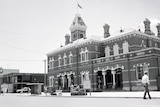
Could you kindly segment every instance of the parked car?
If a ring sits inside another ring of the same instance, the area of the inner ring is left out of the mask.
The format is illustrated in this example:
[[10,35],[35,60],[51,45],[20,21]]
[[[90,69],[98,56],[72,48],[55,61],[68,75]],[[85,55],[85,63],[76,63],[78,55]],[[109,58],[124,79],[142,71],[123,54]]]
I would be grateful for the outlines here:
[[78,86],[71,86],[71,95],[86,95],[88,94],[84,92],[86,91],[82,88]]
[[17,89],[16,92],[19,93],[24,93],[27,92],[28,93],[32,90],[28,87],[24,87],[21,89]]

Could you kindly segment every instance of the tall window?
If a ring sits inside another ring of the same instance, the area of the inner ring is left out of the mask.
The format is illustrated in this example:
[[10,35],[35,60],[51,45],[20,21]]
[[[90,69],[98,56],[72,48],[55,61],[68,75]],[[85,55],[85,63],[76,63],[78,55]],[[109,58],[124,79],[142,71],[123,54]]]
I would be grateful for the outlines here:
[[50,76],[49,79],[49,87],[54,87],[54,76]]
[[72,64],[73,62],[73,56],[70,50],[69,59],[69,64]]
[[62,59],[60,54],[58,60],[58,65],[61,66],[62,64]]
[[107,45],[105,48],[105,57],[111,56],[110,55],[110,49]]
[[49,64],[49,69],[55,68],[54,67],[54,57],[50,57],[48,62]]
[[[144,75],[144,71],[150,72],[149,71],[148,66],[150,65],[145,63],[140,65],[139,64],[136,68],[137,78],[137,80],[141,80],[143,75]],[[149,76],[149,75],[148,74],[148,76]]]
[[137,75],[137,80],[141,80],[143,75],[143,66],[138,66],[136,67]]
[[114,55],[118,55],[119,53],[119,47],[117,43],[113,46],[113,51]]
[[141,47],[145,48],[146,46],[145,42],[143,41],[145,40],[142,40],[141,45]]
[[125,41],[123,44],[123,53],[128,53],[129,51],[129,46],[128,42]]
[[64,54],[64,58],[63,56],[64,61],[64,65],[68,64],[67,63],[67,57],[65,52]]
[[85,53],[82,53],[81,56],[81,61],[85,61]]
[[85,49],[85,60],[88,60],[88,50],[86,46]]
[[85,49],[81,48],[81,52],[80,53],[81,57],[81,61],[85,61],[88,60],[88,51],[86,46]]
[[157,43],[155,43],[155,47],[158,47]]

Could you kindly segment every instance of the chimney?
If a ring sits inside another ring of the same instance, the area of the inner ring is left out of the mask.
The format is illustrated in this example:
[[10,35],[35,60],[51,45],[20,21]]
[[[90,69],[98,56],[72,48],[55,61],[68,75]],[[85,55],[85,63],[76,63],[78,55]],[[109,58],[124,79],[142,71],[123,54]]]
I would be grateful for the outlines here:
[[158,23],[156,27],[157,29],[157,36],[160,37],[160,23]]
[[143,32],[149,35],[151,35],[150,24],[151,23],[147,18],[143,21],[145,28],[145,32]]
[[110,26],[107,24],[106,24],[103,26],[104,30],[104,38],[106,38],[110,36],[109,30]]
[[70,36],[71,35],[67,34],[65,36],[65,45],[69,44],[70,42]]

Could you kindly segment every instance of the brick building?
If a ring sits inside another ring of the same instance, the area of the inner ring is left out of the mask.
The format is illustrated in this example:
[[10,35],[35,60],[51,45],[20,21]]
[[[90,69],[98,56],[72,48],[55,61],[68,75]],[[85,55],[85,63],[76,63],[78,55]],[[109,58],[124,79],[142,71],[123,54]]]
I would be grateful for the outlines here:
[[92,91],[96,91],[119,90],[142,90],[143,88],[141,85],[141,80],[144,71],[148,71],[149,75],[150,83],[151,83],[150,88],[152,90],[156,90],[160,89],[160,84],[159,80],[160,72],[159,66],[160,66],[160,24],[156,26],[158,31],[157,36],[151,31],[150,26],[151,22],[146,18],[144,22],[145,31],[143,32],[139,30],[129,29],[121,29],[118,33],[110,34],[109,30],[110,26],[107,24],[103,25],[104,31],[104,35],[102,38],[94,36],[88,37],[86,35],[86,31],[87,27],[79,14],[77,14],[74,19],[70,27],[71,35],[67,34],[65,36],[65,46],[59,48],[51,52],[47,53],[48,63],[49,87],[60,89],[64,91],[69,91],[71,85],[83,85],[85,80],[89,80],[91,84]]

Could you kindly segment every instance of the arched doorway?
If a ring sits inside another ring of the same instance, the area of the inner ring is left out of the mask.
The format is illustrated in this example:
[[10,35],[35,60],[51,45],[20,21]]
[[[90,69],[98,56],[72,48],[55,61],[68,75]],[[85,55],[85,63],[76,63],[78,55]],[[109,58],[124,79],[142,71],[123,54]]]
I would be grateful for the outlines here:
[[102,71],[98,71],[97,74],[97,86],[98,90],[102,90],[103,88],[103,78]]
[[68,79],[66,74],[64,77],[64,90],[68,90]]
[[116,89],[122,89],[123,85],[123,80],[122,73],[122,69],[121,68],[117,68],[116,70],[115,68],[116,74],[115,75]]
[[106,73],[106,88],[108,89],[112,89],[113,81],[113,76],[111,72],[111,70],[107,70]]

